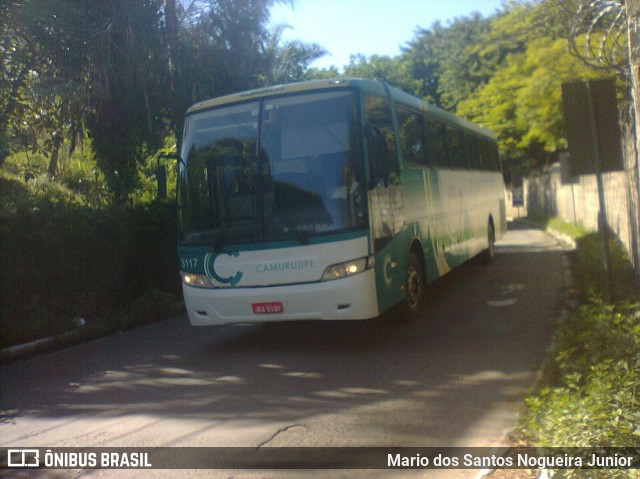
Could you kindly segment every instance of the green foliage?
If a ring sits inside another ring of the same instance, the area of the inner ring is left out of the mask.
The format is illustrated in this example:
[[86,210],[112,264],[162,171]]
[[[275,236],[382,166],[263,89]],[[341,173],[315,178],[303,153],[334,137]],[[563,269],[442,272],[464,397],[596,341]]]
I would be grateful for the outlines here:
[[[309,63],[325,53],[320,46],[282,40],[283,25],[267,31],[269,9],[277,0],[204,0],[199,2],[107,0],[88,10],[82,0],[41,3],[28,0],[2,5],[0,55],[4,73],[0,81],[0,165],[10,152],[27,151],[45,156],[50,177],[59,177],[62,145],[79,136],[84,127],[93,141],[94,159],[115,203],[140,202],[138,187],[149,190],[139,172],[150,167],[144,163],[161,146],[170,129],[175,137],[181,133],[184,112],[190,104],[204,99],[267,84],[338,76],[337,70],[308,70]],[[567,39],[576,14],[577,0],[543,0],[530,2],[506,2],[501,13],[485,19],[476,14],[418,30],[397,58],[354,55],[343,75],[381,79],[446,109],[457,112],[496,131],[503,151],[509,158],[527,158],[530,165],[541,166],[555,150],[565,145],[561,111],[560,83],[599,76],[569,54]],[[591,39],[599,39],[605,32],[595,31]],[[79,185],[78,178],[69,178],[69,185]]]
[[85,10],[80,2],[70,0],[63,2],[39,2],[25,0],[20,2],[4,3],[1,27],[0,63],[3,67],[0,82],[0,138],[4,137],[7,148],[0,160],[0,164],[13,152],[30,150],[44,154],[50,161],[50,173],[55,176],[59,148],[67,132],[74,136],[80,129],[79,120],[85,104],[78,99],[86,96],[86,77],[81,60],[85,47],[82,14]]
[[367,58],[362,55],[352,55],[350,59],[350,64],[346,66],[344,75],[348,77],[365,78],[377,79],[391,84],[408,92],[415,92],[419,87],[418,81],[411,76],[408,69],[409,65],[400,59],[377,55]]
[[587,447],[608,446],[617,447],[636,446],[640,438],[640,399],[640,311],[636,305],[613,306],[597,301],[581,307],[563,323],[559,325],[554,341],[552,356],[556,371],[554,383],[542,389],[539,394],[526,399],[528,409],[522,429],[530,441],[545,446],[564,446]]
[[[96,162],[111,195],[110,201],[120,204],[130,203],[139,185],[139,169],[146,169],[145,160],[161,147],[163,139],[171,132],[176,136],[182,131],[182,118],[187,107],[197,101],[235,91],[261,86],[266,83],[301,80],[310,61],[325,53],[320,47],[299,42],[282,43],[280,29],[270,33],[266,27],[273,0],[209,0],[185,3],[174,0],[104,0],[87,9],[85,0],[66,0],[62,2],[24,1],[1,3],[0,39],[0,167],[11,153],[28,151],[47,157],[49,175],[57,178],[62,145],[69,140],[73,143],[84,129],[91,139]],[[78,178],[71,178],[71,183],[78,185]]]
[[149,295],[148,291],[160,291],[166,298],[158,303],[165,310],[166,302],[177,295],[177,261],[175,257],[175,208],[171,205],[175,200],[175,160],[165,160],[169,177],[168,203],[158,202],[155,173],[159,154],[175,151],[174,139],[167,138],[163,149],[145,159],[138,167],[140,186],[130,198],[136,208],[122,208],[109,206],[110,195],[104,179],[93,157],[90,141],[86,138],[71,156],[62,155],[59,174],[55,181],[48,173],[48,160],[40,153],[23,152],[9,157],[0,173],[0,255],[3,269],[0,273],[0,334],[2,346],[59,334],[74,328],[73,317],[84,317],[89,325],[77,331],[71,337],[100,334],[134,326],[160,317],[151,301],[143,301],[144,309],[137,297]]
[[332,79],[340,77],[340,73],[336,67],[331,67],[326,69],[310,68],[305,72],[304,80],[313,80]]
[[582,225],[566,222],[557,218],[542,218],[538,222],[549,230],[572,238],[576,243],[576,252],[572,255],[574,259],[575,278],[578,297],[582,302],[588,302],[596,298],[600,300],[608,299],[615,302],[636,301],[640,295],[640,287],[637,282],[634,270],[625,247],[621,241],[615,237],[614,233],[610,232],[609,247],[609,255],[611,263],[612,297],[607,299],[608,293],[605,281],[605,272],[604,251],[602,234],[585,229]]
[[545,221],[547,229],[555,231],[568,236],[572,239],[576,240],[585,236],[591,232],[585,228],[580,224],[572,223],[564,221],[556,217],[549,219]]
[[497,133],[501,150],[532,148],[540,144],[548,151],[554,151],[560,147],[566,147],[562,110],[561,86],[563,82],[596,78],[603,74],[590,70],[576,59],[567,53],[566,41],[561,39],[554,40],[549,37],[544,37],[528,42],[525,52],[509,54],[503,65],[487,84],[479,88],[476,92],[458,105],[458,113],[493,130]]
[[175,85],[169,115],[176,137],[182,132],[184,111],[194,102],[238,91],[264,86],[268,83],[302,79],[304,70],[312,60],[323,54],[322,48],[313,44],[309,45],[299,42],[281,43],[282,26],[269,33],[266,26],[269,16],[269,8],[277,0],[205,0],[201,2],[177,2],[178,16],[178,36],[170,59],[175,69]]
[[[603,244],[601,235],[597,233],[592,233],[577,240],[576,281],[580,295],[580,299],[584,301],[591,297],[606,298],[608,293],[605,285],[604,252]],[[613,296],[610,300],[617,301],[634,300],[640,293],[635,275],[624,246],[617,238],[609,238],[609,253],[611,264],[611,274],[613,286],[612,290]]]
[[[591,293],[591,298],[565,319],[559,321],[541,387],[537,392],[526,399],[527,410],[522,417],[520,431],[526,441],[535,445],[555,447],[636,447],[640,439],[640,316],[640,306],[637,302],[638,292],[634,278],[624,250],[612,241],[611,255],[614,266],[614,289],[619,300],[613,305],[602,300],[602,244],[597,234],[578,231],[575,276],[581,296]],[[587,477],[610,478],[636,478],[634,470],[590,470]],[[561,477],[585,477],[583,471],[569,470]]]
[[169,88],[160,14],[162,3],[158,0],[135,2],[128,0],[112,0],[108,2],[100,2],[87,11],[89,58],[89,80],[92,86],[89,92],[89,110],[86,121],[98,164],[117,203],[123,204],[137,187],[137,166],[147,155],[149,150],[157,150],[167,132],[167,124],[164,118],[166,109],[165,96]]
[[96,163],[89,138],[85,138],[81,143],[82,147],[70,152],[70,142],[65,142],[61,145],[57,173],[55,177],[49,173],[49,161],[41,151],[31,152],[27,150],[9,156],[0,172],[0,176],[8,180],[14,180],[20,187],[12,190],[13,194],[4,194],[0,203],[0,214],[15,211],[15,203],[40,199],[52,200],[57,196],[59,201],[74,204],[96,207],[105,206],[110,200],[110,194],[103,175]]
[[[93,323],[100,323],[122,310],[147,291],[158,290],[176,294],[178,279],[175,246],[175,208],[166,204],[158,203],[132,208],[111,207],[103,209],[94,209],[59,198],[56,191],[45,192],[40,196],[34,196],[17,180],[0,179],[2,211],[0,229],[0,251],[3,267],[0,273],[0,287],[3,292],[0,302],[0,324],[3,346],[9,341],[26,341],[65,330],[71,318],[80,316]],[[8,201],[4,196],[5,192],[11,196]]]
[[500,59],[493,52],[483,51],[477,48],[477,45],[482,44],[487,33],[491,27],[491,20],[482,18],[478,13],[466,18],[456,19],[438,38],[434,48],[440,65],[441,73],[438,88],[441,106],[451,111],[455,111],[459,102],[467,98],[481,85],[487,82],[495,74],[496,62]]
[[103,175],[92,157],[84,155],[76,155],[70,159],[63,169],[59,176],[60,182],[75,193],[76,197],[81,199],[82,204],[93,207],[98,207],[103,206],[109,203],[110,197],[109,191]]
[[479,86],[487,82],[493,74],[500,59],[494,51],[482,50],[478,46],[484,44],[484,39],[492,24],[492,20],[483,18],[478,13],[468,17],[457,18],[447,27],[438,22],[434,23],[431,28],[419,30],[414,39],[410,41],[398,61],[406,64],[405,69],[418,84],[409,91],[443,108],[454,111],[458,103],[469,96]]
[[315,60],[325,55],[326,51],[317,44],[308,44],[298,41],[282,42],[282,36],[287,26],[278,26],[270,35],[264,46],[264,61],[265,63],[264,74],[259,75],[261,84],[270,85],[282,84],[306,80],[309,65]]

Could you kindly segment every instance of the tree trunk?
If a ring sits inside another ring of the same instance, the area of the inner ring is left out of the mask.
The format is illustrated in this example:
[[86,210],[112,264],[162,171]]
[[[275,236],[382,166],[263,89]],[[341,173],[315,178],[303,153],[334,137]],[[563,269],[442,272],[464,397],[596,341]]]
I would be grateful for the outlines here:
[[627,161],[627,173],[632,199],[632,219],[636,226],[635,231],[634,244],[632,249],[635,271],[640,280],[640,240],[637,227],[640,223],[640,162],[638,156],[640,149],[640,0],[626,0],[626,11],[628,31],[629,66],[634,115],[635,151],[634,157]]
[[56,178],[58,173],[59,167],[59,154],[63,141],[63,136],[62,132],[58,130],[53,135],[53,144],[49,163],[48,172],[52,178]]

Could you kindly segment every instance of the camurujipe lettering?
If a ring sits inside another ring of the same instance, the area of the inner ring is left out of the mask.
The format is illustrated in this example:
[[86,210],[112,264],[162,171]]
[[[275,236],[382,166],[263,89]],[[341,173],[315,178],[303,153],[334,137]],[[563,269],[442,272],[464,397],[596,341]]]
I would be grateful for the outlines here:
[[314,259],[306,259],[304,260],[284,261],[278,262],[257,264],[256,269],[257,273],[281,272],[288,271],[293,271],[307,269],[311,269],[315,268]]

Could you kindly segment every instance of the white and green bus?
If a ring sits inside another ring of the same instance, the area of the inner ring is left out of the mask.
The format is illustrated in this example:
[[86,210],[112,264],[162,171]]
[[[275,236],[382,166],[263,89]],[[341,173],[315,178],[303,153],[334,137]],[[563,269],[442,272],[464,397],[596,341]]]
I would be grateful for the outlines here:
[[405,316],[419,316],[426,284],[480,253],[492,260],[495,240],[506,230],[504,187],[494,134],[379,81],[351,79],[291,84],[244,92],[197,103],[187,111],[179,171],[179,258],[185,302],[191,325],[312,319],[340,320],[373,318],[397,305]]

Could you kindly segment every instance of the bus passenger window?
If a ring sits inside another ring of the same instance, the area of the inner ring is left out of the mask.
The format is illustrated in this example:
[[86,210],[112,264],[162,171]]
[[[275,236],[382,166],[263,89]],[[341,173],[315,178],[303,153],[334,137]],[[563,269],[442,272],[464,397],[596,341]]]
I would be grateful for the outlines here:
[[489,169],[496,171],[501,171],[501,165],[499,156],[498,147],[497,143],[494,141],[490,143],[489,154]]
[[403,163],[405,167],[419,166],[425,164],[425,151],[423,138],[424,128],[424,121],[423,116],[398,105],[396,110],[398,125],[398,132]]
[[477,140],[475,136],[470,134],[465,134],[464,140],[465,142],[465,150],[466,164],[468,168],[473,169],[479,169],[478,150],[478,145]]
[[448,162],[445,133],[445,128],[442,123],[430,120],[426,120],[426,161],[429,166],[433,166],[448,167]]
[[449,151],[449,155],[451,162],[451,168],[466,168],[467,166],[465,159],[463,137],[463,133],[460,129],[451,126],[447,126],[447,144]]
[[488,170],[492,169],[491,164],[491,143],[487,140],[481,137],[478,141],[478,157],[479,163],[478,167],[482,170]]

